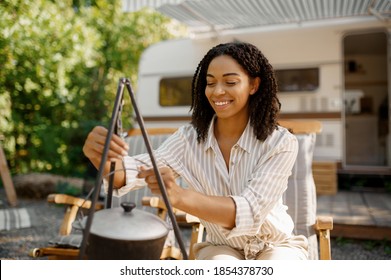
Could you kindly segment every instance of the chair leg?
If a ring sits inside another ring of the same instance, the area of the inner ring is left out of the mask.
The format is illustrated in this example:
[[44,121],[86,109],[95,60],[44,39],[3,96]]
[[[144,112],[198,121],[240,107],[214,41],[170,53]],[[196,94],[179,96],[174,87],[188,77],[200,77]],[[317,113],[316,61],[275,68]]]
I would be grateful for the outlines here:
[[168,260],[172,259],[177,260],[181,260],[183,259],[181,251],[177,248],[173,246],[166,246],[168,247],[164,247],[160,258],[162,260]]
[[79,254],[79,249],[61,248],[49,247],[45,247],[47,248],[35,248],[31,250],[30,249],[29,256],[30,256],[35,258],[48,256],[47,257],[52,260],[58,259],[61,260],[66,260],[77,259],[77,258]]
[[314,229],[318,232],[319,240],[319,256],[321,260],[331,260],[331,249],[330,232],[333,228],[333,218],[330,216],[318,216],[316,222],[314,226]]
[[189,260],[193,260],[195,259],[193,247],[196,243],[198,243],[202,242],[203,239],[204,227],[201,223],[194,223],[192,226],[192,230],[190,243],[189,254]]
[[320,255],[320,259],[323,260],[331,260],[331,253],[330,234],[330,230],[320,230],[319,233],[319,237]]
[[62,235],[68,235],[71,233],[72,229],[72,225],[73,221],[75,221],[79,208],[79,207],[75,205],[71,205],[67,207],[64,217],[63,221],[60,227],[60,231],[59,234]]

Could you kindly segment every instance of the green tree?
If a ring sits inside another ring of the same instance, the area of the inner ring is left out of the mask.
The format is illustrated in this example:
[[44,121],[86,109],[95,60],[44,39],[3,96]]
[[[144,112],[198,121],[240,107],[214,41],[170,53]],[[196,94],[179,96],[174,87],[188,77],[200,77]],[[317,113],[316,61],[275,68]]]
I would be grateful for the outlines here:
[[77,96],[86,93],[72,81],[72,77],[78,70],[94,66],[96,59],[100,54],[95,50],[95,46],[100,43],[99,34],[93,29],[86,26],[82,19],[76,16],[72,8],[63,4],[55,4],[50,1],[39,0],[35,1],[5,1],[1,7],[2,24],[1,29],[1,40],[2,50],[5,54],[0,76],[1,82],[0,93],[10,99],[11,107],[11,117],[8,129],[5,134],[8,146],[14,144],[14,149],[10,150],[11,166],[14,172],[23,173],[30,171],[54,170],[58,171],[70,163],[65,152],[66,144],[64,136],[75,123],[73,103]]
[[[138,63],[142,51],[152,43],[172,37],[169,31],[170,21],[161,15],[147,10],[126,14],[121,11],[121,0],[114,1],[102,0],[93,1],[5,0],[0,5],[0,111],[0,134],[4,135],[3,143],[12,173],[49,172],[66,175],[83,175],[86,170],[86,160],[82,154],[82,146],[88,131],[96,124],[107,125],[110,117],[119,77],[130,77],[135,85]],[[126,109],[124,127],[131,127],[131,110]]]

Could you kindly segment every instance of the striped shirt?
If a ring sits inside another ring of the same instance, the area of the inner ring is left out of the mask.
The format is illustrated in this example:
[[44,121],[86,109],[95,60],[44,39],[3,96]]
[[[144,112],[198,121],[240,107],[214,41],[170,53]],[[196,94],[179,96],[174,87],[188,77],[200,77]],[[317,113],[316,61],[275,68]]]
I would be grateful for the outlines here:
[[[210,196],[231,196],[236,205],[236,226],[230,230],[218,225],[202,220],[201,222],[207,229],[207,241],[215,245],[227,245],[236,249],[244,251],[246,255],[252,253],[257,254],[266,245],[274,245],[285,241],[291,237],[294,225],[292,219],[286,212],[287,208],[282,201],[283,194],[287,188],[288,179],[297,156],[298,146],[296,137],[283,127],[279,127],[264,141],[257,140],[249,123],[238,141],[231,150],[228,170],[213,131],[214,122],[211,123],[206,141],[198,143],[196,130],[190,125],[183,126],[163,143],[154,153],[159,166],[164,164],[170,166],[178,176],[183,178],[191,189]],[[124,157],[124,164],[126,169],[133,169],[126,172],[126,185],[120,189],[116,190],[116,195],[122,195],[131,190],[145,186],[145,180],[136,178],[135,166],[142,165],[131,157]],[[150,163],[149,154],[145,154],[134,157],[143,161]]]

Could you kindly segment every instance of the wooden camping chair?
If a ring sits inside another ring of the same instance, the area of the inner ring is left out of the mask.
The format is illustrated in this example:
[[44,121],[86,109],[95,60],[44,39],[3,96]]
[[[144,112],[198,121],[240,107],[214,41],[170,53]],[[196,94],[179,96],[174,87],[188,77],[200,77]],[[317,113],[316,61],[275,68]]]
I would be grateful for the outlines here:
[[[58,236],[53,239],[52,244],[46,247],[34,248],[29,251],[29,256],[36,258],[39,257],[48,257],[48,259],[60,259],[58,260],[76,259],[79,255],[79,248],[82,238],[81,232],[77,233],[73,233],[73,224],[77,218],[77,214],[81,211],[90,209],[92,202],[89,200],[64,194],[50,194],[47,198],[47,202],[66,206],[64,217],[61,224]],[[99,203],[96,206],[96,210],[100,210],[104,208],[103,204]]]
[[[297,136],[299,144],[299,154],[293,169],[293,173],[288,181],[288,189],[284,198],[285,202],[288,206],[288,211],[295,223],[295,234],[303,234],[308,238],[310,247],[309,254],[310,259],[331,260],[331,255],[330,232],[333,227],[333,220],[331,216],[316,216],[316,190],[312,174],[312,159],[315,142],[315,135],[321,132],[321,123],[317,121],[285,120],[280,120],[280,125],[289,129]],[[189,259],[194,259],[193,244],[203,241],[204,235],[204,228],[197,217],[178,211],[176,212],[182,221],[186,216],[186,221],[192,228],[189,253]],[[157,197],[144,197],[143,204],[159,209],[160,215],[166,215],[166,208],[162,200]]]

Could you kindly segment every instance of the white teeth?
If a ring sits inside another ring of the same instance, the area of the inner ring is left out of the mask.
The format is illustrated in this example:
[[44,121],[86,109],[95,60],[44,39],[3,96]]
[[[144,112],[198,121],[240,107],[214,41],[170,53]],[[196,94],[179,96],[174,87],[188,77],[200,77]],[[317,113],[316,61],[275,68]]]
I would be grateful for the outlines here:
[[222,106],[231,103],[228,101],[222,101],[220,102],[216,102],[214,103],[218,106]]

